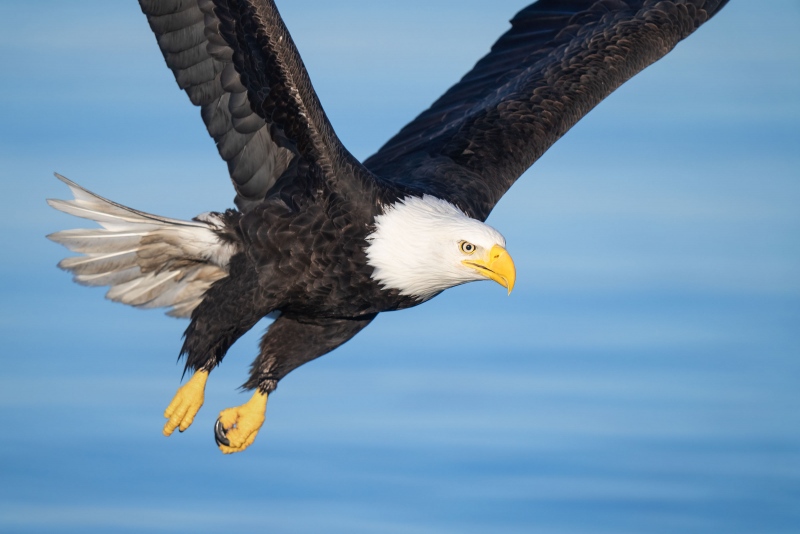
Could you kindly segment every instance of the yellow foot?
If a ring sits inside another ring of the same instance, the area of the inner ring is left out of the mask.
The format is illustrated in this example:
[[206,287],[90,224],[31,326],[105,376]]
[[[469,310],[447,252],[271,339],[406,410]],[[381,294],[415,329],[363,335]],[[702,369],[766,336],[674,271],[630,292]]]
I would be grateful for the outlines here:
[[226,454],[241,452],[253,443],[259,430],[264,422],[268,395],[257,390],[248,402],[240,406],[226,409],[221,412],[215,426],[215,439],[221,451]]
[[163,433],[166,436],[170,436],[177,427],[182,432],[188,428],[192,423],[195,416],[204,403],[204,391],[208,375],[207,371],[201,370],[196,372],[188,382],[179,388],[173,399],[167,408],[164,413],[164,417],[169,419],[164,426]]

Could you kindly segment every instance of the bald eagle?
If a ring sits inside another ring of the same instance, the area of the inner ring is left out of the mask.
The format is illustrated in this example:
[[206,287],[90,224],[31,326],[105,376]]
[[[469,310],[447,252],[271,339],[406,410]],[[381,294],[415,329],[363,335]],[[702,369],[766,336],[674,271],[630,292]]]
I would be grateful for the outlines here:
[[272,0],[138,0],[170,70],[196,107],[228,168],[236,193],[234,210],[201,214],[189,222],[148,214],[105,199],[58,175],[70,188],[75,199],[48,201],[57,210],[98,222],[102,228],[67,230],[47,236],[81,255],[64,259],[58,266],[72,272],[77,283],[109,287],[107,298],[137,307],[166,307],[170,315],[190,318],[181,353],[192,376],[179,390],[165,412],[164,435],[188,428],[203,403],[206,380],[234,342],[266,315],[277,316],[264,335],[245,388],[255,390],[248,403],[221,411],[215,425],[216,442],[223,453],[240,452],[252,444],[264,421],[268,396],[287,373],[347,342],[382,312],[415,307],[454,285],[490,279],[512,292],[516,271],[502,234],[483,222],[512,183],[576,122],[625,81],[660,58],[722,8],[727,0],[541,0],[521,10],[511,21],[511,27],[471,71],[362,164],[339,141],[318,100],[300,56]]

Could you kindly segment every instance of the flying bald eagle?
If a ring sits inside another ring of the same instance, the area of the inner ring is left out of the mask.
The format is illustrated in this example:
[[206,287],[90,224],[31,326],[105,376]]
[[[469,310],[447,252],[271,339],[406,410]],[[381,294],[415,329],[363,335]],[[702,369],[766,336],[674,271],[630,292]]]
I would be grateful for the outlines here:
[[252,444],[264,420],[267,398],[283,377],[299,366],[337,348],[369,324],[378,313],[415,306],[458,284],[489,279],[512,291],[516,270],[500,233],[482,222],[516,179],[585,114],[629,78],[663,56],[723,7],[727,0],[541,0],[523,9],[511,21],[511,28],[462,79],[362,164],[340,143],[319,102],[300,57],[272,0],[139,0],[167,64],[201,116],[229,170],[236,193],[234,209],[200,215],[188,222],[137,211],[96,195],[61,176],[75,200],[49,200],[53,208],[100,223],[103,228],[60,231],[48,237],[83,255],[59,263],[81,284],[110,287],[106,297],[135,307],[168,307],[170,316],[191,317],[181,352],[192,375],[166,409],[164,435],[188,428],[202,405],[206,380],[234,342],[266,315],[278,316],[265,333],[245,388],[256,390],[247,404],[222,411],[215,425],[215,438],[223,453],[240,452]]

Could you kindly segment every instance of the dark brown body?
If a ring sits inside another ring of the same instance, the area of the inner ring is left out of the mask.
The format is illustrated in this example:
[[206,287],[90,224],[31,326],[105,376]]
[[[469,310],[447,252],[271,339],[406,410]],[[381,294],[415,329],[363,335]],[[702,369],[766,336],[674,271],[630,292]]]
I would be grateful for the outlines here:
[[378,312],[412,306],[416,301],[379,288],[371,279],[364,248],[375,217],[384,205],[410,194],[429,194],[454,204],[470,216],[483,221],[513,182],[561,136],[614,89],[665,54],[722,8],[727,0],[541,0],[521,10],[511,21],[512,26],[469,73],[362,165],[340,143],[319,102],[295,46],[272,0],[139,0],[160,47],[181,88],[200,109],[203,120],[228,168],[237,194],[235,202],[241,214],[224,233],[238,236],[240,252],[231,257],[228,276],[214,283],[192,315],[183,349],[189,368],[211,370],[237,338],[270,311],[282,313],[262,340],[261,351],[246,386],[270,391],[292,369],[335,348],[366,326]]

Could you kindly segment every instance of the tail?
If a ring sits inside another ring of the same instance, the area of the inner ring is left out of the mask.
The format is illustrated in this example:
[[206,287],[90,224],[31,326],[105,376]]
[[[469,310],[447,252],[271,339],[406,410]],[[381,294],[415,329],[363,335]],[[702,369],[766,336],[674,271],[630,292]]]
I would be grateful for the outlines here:
[[61,175],[55,175],[71,189],[74,200],[47,200],[49,205],[60,211],[98,222],[103,228],[65,230],[46,236],[51,240],[83,255],[63,259],[57,266],[73,273],[75,282],[91,286],[111,286],[105,297],[111,300],[142,308],[166,307],[171,309],[166,314],[177,317],[189,317],[212,283],[228,275],[230,257],[241,250],[241,244],[232,225],[238,214],[234,212],[202,214],[190,222],[156,216],[126,207],[94,194]]

